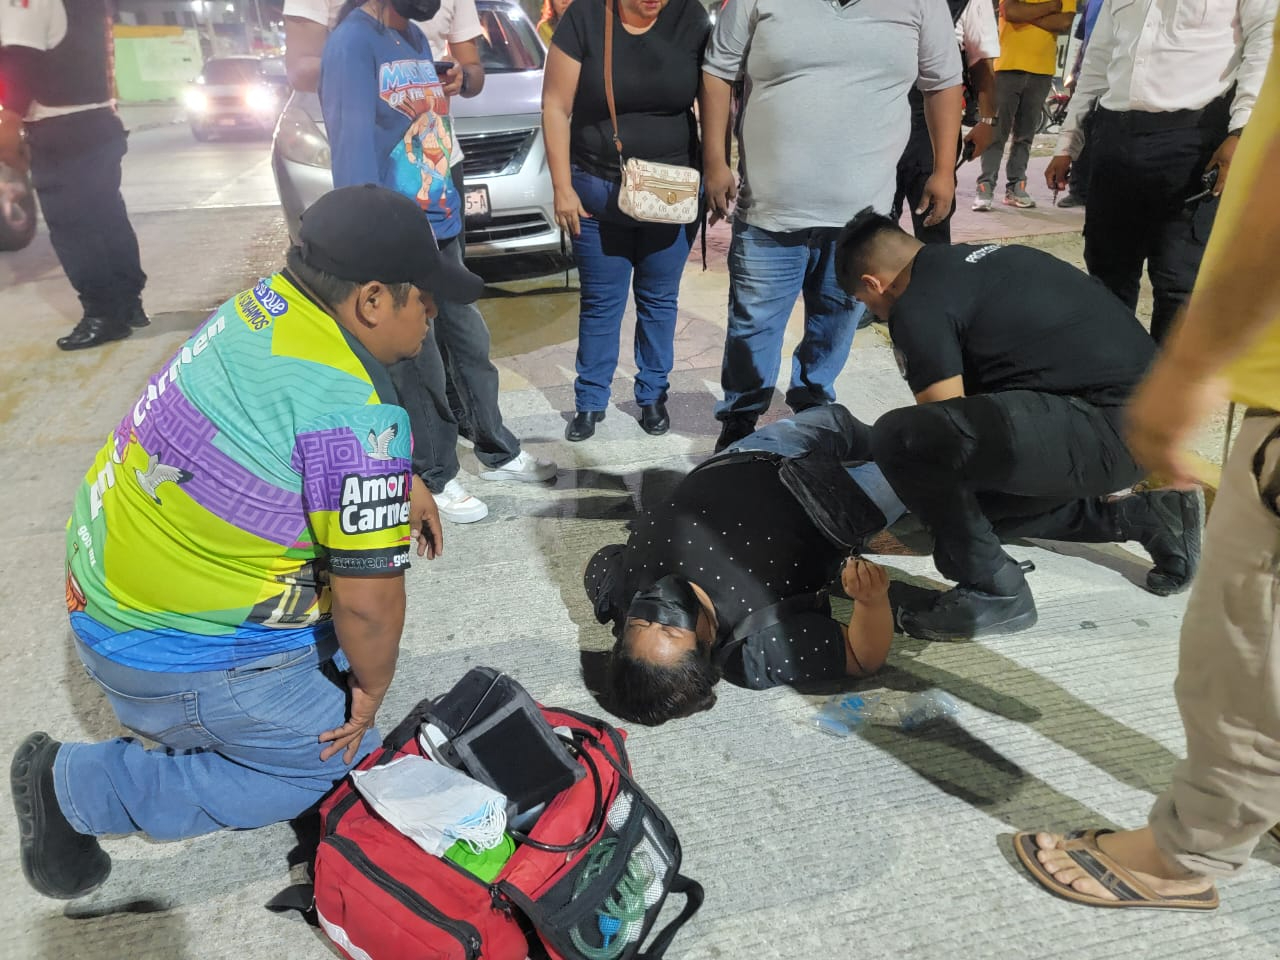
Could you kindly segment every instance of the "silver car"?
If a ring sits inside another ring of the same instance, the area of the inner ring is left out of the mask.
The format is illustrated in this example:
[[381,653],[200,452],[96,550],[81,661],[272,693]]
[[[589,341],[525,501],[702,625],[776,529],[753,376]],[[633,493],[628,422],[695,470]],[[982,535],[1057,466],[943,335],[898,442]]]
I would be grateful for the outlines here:
[[[455,130],[464,151],[465,235],[468,258],[560,251],[560,238],[554,217],[553,195],[541,128],[540,104],[545,51],[530,21],[516,3],[502,0],[476,0],[483,34],[478,43],[486,75],[484,90],[473,99],[454,98],[451,107]],[[272,166],[289,233],[296,242],[300,213],[332,186],[330,151],[317,95],[294,91],[280,118],[273,143]]]

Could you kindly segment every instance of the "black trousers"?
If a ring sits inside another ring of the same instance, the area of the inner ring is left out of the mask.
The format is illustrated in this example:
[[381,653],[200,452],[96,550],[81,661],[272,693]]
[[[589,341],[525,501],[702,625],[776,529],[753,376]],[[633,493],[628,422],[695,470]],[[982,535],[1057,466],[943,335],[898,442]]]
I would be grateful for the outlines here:
[[1084,141],[1080,154],[1073,162],[1070,169],[1068,180],[1069,193],[1079,200],[1087,202],[1089,177],[1092,166],[1092,129],[1095,110],[1090,110],[1082,120],[1080,130]]
[[1226,137],[1228,121],[1226,98],[1201,111],[1158,114],[1096,110],[1091,127],[1092,152],[1086,207],[1084,258],[1089,271],[1130,307],[1137,308],[1142,268],[1146,264],[1154,295],[1152,334],[1159,343],[1167,333],[1177,312],[1193,288],[1218,205],[1212,198],[1187,205],[1187,198],[1201,192],[1200,178],[1209,160]]
[[1096,407],[1077,399],[1030,391],[1011,391],[925,404],[889,411],[874,424],[871,440],[874,459],[906,507],[932,529],[935,540],[935,561],[940,572],[960,584],[999,593],[1008,587],[1008,558],[1001,546],[1001,538],[1030,537],[1079,542],[1111,542],[1118,536],[1100,498],[1136,482],[1144,475],[1127,450],[1117,429],[1118,411]]
[[147,278],[141,266],[138,244],[120,190],[122,160],[127,150],[126,133],[114,110],[100,109],[37,121],[28,125],[32,178],[54,250],[87,315],[124,320],[139,302]]
[[925,243],[938,243],[949,244],[951,240],[950,223],[956,208],[954,197],[951,209],[946,218],[933,226],[924,226],[925,215],[916,213],[922,198],[925,185],[933,171],[933,151],[927,128],[921,121],[919,130],[913,125],[911,135],[903,154],[898,163],[895,196],[890,216],[897,223],[905,206],[910,210],[915,238]]

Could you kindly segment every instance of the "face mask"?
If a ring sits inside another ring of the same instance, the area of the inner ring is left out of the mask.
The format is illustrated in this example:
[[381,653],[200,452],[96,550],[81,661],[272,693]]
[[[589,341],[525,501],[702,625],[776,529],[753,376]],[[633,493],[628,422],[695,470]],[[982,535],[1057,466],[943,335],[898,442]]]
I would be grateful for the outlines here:
[[695,632],[701,605],[689,582],[674,575],[669,575],[660,579],[647,589],[636,593],[628,610],[628,618],[654,622]]
[[441,0],[391,0],[391,5],[397,14],[413,21],[424,21],[432,19],[439,11],[441,6]]

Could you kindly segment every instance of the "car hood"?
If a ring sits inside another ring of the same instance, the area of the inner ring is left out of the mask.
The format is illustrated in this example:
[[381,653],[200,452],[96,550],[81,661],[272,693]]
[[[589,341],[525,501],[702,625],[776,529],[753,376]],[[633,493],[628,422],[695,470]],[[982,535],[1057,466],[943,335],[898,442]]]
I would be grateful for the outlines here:
[[540,114],[543,74],[541,70],[514,73],[494,73],[486,76],[484,90],[474,98],[455,97],[451,105],[452,114],[459,119],[482,118],[528,114]]

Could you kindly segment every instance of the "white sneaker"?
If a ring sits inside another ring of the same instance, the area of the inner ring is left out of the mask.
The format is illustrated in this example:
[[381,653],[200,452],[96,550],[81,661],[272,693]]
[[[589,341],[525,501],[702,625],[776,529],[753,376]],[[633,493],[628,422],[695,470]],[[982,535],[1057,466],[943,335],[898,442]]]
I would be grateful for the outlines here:
[[516,481],[532,483],[547,481],[555,477],[558,468],[554,462],[537,458],[523,450],[516,457],[495,468],[481,471],[479,475],[482,479],[494,481]]
[[442,492],[433,496],[441,516],[448,521],[461,524],[477,522],[487,517],[489,511],[485,503],[467,492],[458,479],[451,479]]
[[974,211],[981,212],[990,211],[992,208],[993,190],[990,184],[979,183],[972,207]]

